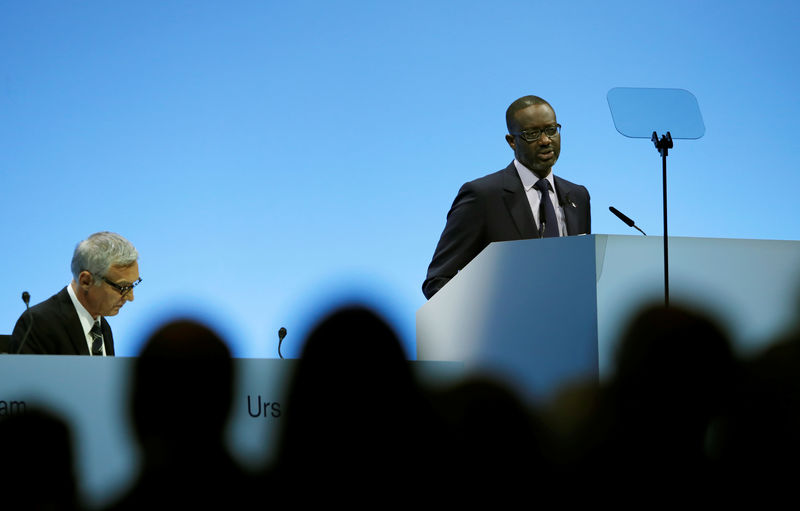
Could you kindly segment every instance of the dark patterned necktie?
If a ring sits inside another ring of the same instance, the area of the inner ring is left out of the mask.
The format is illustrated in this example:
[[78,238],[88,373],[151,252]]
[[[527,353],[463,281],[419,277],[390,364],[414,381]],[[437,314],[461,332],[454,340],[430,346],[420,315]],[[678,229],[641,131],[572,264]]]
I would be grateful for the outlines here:
[[96,321],[93,325],[90,331],[90,334],[92,338],[92,356],[103,356],[103,335],[101,329],[100,322]]
[[534,187],[541,192],[541,207],[544,211],[544,215],[540,214],[540,237],[559,237],[559,232],[557,219],[554,207],[550,198],[549,192],[551,187],[549,181],[543,178],[536,183]]

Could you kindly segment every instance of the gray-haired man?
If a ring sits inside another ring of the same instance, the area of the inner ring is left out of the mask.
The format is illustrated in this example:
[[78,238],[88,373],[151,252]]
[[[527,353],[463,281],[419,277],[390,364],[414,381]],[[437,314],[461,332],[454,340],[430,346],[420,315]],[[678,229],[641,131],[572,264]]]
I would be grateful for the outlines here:
[[71,264],[73,280],[60,292],[22,314],[15,326],[9,348],[10,353],[43,354],[71,354],[101,356],[114,356],[113,338],[110,327],[104,317],[116,315],[126,302],[134,300],[133,288],[140,282],[138,263],[138,253],[132,244],[122,236],[109,232],[98,232],[76,245]]

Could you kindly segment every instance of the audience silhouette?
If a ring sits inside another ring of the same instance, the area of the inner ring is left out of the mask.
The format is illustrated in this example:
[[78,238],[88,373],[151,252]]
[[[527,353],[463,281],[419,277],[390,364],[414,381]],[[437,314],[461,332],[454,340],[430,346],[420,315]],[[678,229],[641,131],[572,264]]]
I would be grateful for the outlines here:
[[274,471],[280,482],[279,486],[289,493],[293,501],[318,498],[321,491],[334,498],[348,499],[350,504],[375,492],[397,499],[424,481],[424,472],[433,468],[424,461],[439,459],[435,454],[439,444],[430,407],[416,383],[397,336],[388,324],[369,308],[355,305],[339,308],[323,318],[308,335],[289,386],[288,402],[279,445],[280,450]]
[[224,432],[232,403],[234,371],[229,349],[219,336],[208,327],[191,320],[175,320],[161,327],[147,341],[134,366],[130,410],[133,425],[143,456],[143,467],[135,486],[111,509],[143,509],[154,504],[169,508],[239,508],[248,503],[248,476],[229,454],[224,443]]
[[743,485],[768,482],[774,495],[791,487],[779,483],[795,475],[793,470],[786,468],[793,466],[800,457],[800,328],[744,361],[744,373],[731,419],[722,432],[722,460],[730,480]]
[[588,423],[581,440],[587,448],[583,461],[573,467],[587,484],[605,488],[622,480],[632,489],[625,494],[631,497],[653,492],[675,498],[691,493],[713,491],[721,482],[720,453],[723,441],[719,430],[729,422],[733,402],[739,387],[739,370],[728,338],[721,328],[706,316],[677,305],[655,305],[646,307],[633,317],[620,341],[616,359],[616,370],[608,386],[602,390],[599,407],[593,420]]
[[435,407],[447,428],[446,443],[448,460],[444,466],[447,471],[437,476],[448,483],[446,488],[440,488],[441,496],[460,503],[492,502],[514,505],[522,498],[529,498],[531,492],[536,492],[538,502],[543,503],[550,495],[551,484],[555,482],[551,457],[548,447],[549,438],[538,416],[511,389],[494,378],[486,376],[469,376],[460,382],[434,394]]
[[[108,509],[117,510],[157,507],[241,509],[266,490],[274,504],[346,503],[351,506],[410,505],[431,498],[456,504],[528,501],[565,504],[594,502],[600,492],[625,484],[618,502],[656,494],[664,501],[701,493],[725,492],[729,485],[784,475],[785,466],[800,454],[800,328],[756,355],[736,357],[727,333],[706,314],[676,304],[647,306],[635,314],[619,339],[615,370],[608,381],[577,386],[547,407],[533,408],[497,379],[473,374],[450,388],[423,387],[416,378],[393,328],[377,313],[366,305],[344,305],[321,318],[308,334],[288,385],[288,396],[281,416],[275,461],[257,478],[241,468],[225,448],[224,433],[232,405],[234,366],[227,344],[209,327],[192,320],[175,320],[154,331],[133,366],[130,414],[143,459],[140,475],[131,489]],[[1,478],[13,491],[12,508],[79,509],[68,425],[45,412],[30,411],[0,420],[0,451],[5,455]]]
[[9,510],[24,509],[47,511],[54,510],[71,510],[80,509],[75,475],[71,432],[66,422],[51,412],[37,408],[27,410],[23,413],[4,417],[0,422],[0,451],[2,458],[0,465],[0,477],[2,492],[2,507]]

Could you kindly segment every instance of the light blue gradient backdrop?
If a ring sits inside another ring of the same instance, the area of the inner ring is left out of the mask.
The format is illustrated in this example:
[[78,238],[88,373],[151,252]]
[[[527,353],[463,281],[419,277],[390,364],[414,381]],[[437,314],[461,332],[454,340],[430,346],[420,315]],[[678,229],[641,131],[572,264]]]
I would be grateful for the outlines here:
[[28,289],[36,303],[55,293],[70,279],[69,262],[75,243],[96,230],[113,230],[131,239],[140,251],[142,283],[133,302],[111,321],[119,355],[133,355],[156,323],[180,313],[205,317],[226,335],[238,356],[275,357],[278,327],[288,327],[283,355],[297,356],[300,340],[318,314],[339,301],[357,297],[375,302],[396,326],[414,358],[414,312],[425,301],[419,289],[454,195],[463,182],[507,166],[513,155],[504,140],[504,109],[517,97],[533,93],[550,100],[563,127],[562,153],[555,172],[588,187],[592,196],[594,233],[635,234],[606,210],[613,204],[649,233],[661,234],[661,171],[659,155],[649,141],[623,138],[614,128],[605,97],[611,87],[685,87],[697,96],[707,129],[704,139],[677,142],[669,157],[670,235],[800,240],[798,155],[800,7],[796,2],[679,1],[662,4],[642,2],[301,2],[83,2],[0,1],[0,268],[0,332],[9,333],[23,307],[19,293]]

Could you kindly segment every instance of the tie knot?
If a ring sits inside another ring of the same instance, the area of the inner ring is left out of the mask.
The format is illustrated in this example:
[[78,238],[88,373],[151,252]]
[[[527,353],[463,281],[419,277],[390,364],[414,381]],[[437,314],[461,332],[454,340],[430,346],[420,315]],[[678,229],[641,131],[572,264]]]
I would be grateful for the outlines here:
[[544,178],[541,179],[535,183],[534,187],[538,190],[543,193],[548,192],[551,188],[550,184],[548,180]]

